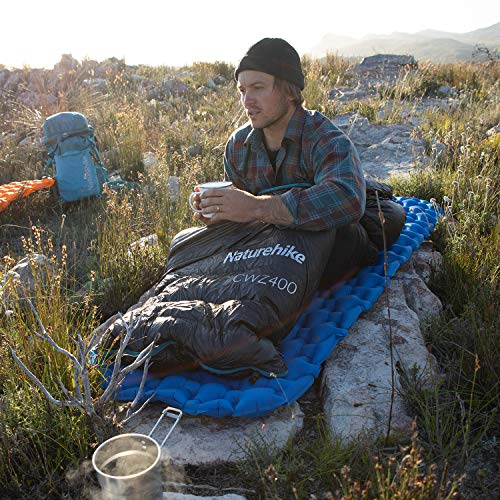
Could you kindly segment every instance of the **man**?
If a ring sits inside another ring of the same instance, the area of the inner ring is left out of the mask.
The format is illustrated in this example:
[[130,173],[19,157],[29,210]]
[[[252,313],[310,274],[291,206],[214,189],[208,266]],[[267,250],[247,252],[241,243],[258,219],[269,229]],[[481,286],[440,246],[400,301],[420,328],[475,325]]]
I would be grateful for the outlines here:
[[[236,188],[208,190],[194,198],[194,205],[203,211],[194,215],[206,224],[211,225],[224,220],[244,223],[257,220],[281,227],[312,231],[331,230],[336,232],[336,243],[326,268],[322,287],[352,276],[360,267],[373,263],[379,250],[370,240],[366,232],[358,222],[365,211],[366,185],[358,153],[349,139],[323,114],[303,108],[304,77],[299,55],[289,43],[279,38],[265,38],[252,46],[241,60],[235,72],[237,85],[249,122],[234,132],[227,143],[224,158],[226,179],[231,180]],[[207,219],[206,214],[215,214]]]
[[[215,213],[211,220],[196,214],[207,225],[223,220],[246,222],[257,220],[281,226],[309,230],[334,229],[359,220],[364,211],[365,197],[365,183],[358,155],[350,140],[325,117],[319,113],[302,108],[304,79],[299,56],[293,47],[284,40],[276,38],[265,38],[251,47],[240,62],[235,72],[242,103],[250,122],[236,131],[227,143],[225,157],[226,178],[232,181],[237,189],[206,191],[199,201],[204,214]],[[261,193],[279,187],[298,183],[298,187],[291,187],[273,196]]]

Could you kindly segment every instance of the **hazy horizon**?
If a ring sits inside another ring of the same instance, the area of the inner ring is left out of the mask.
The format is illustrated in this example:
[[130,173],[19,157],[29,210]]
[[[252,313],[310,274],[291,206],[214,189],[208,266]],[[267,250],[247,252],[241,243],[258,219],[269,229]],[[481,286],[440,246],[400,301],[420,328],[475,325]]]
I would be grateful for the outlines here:
[[48,0],[42,3],[35,0],[27,0],[21,4],[8,3],[1,7],[7,21],[0,32],[0,64],[10,67],[39,67],[52,68],[60,59],[62,54],[71,54],[78,60],[88,58],[100,61],[110,57],[122,58],[130,65],[139,64],[181,66],[198,61],[235,63],[253,43],[266,36],[286,38],[301,54],[308,53],[327,33],[358,38],[371,34],[382,35],[397,32],[413,33],[427,29],[459,33],[463,33],[490,26],[500,20],[500,3],[493,7],[490,0],[436,2],[432,0],[420,0],[417,8],[409,14],[401,14],[400,2],[396,0],[381,0],[377,3],[365,0],[339,5],[326,0],[309,0],[303,7],[291,8],[289,2],[256,0],[249,5],[220,0],[213,4],[195,0],[187,0],[181,4],[170,5],[159,0],[145,0],[141,2],[88,0],[75,6],[61,0]]

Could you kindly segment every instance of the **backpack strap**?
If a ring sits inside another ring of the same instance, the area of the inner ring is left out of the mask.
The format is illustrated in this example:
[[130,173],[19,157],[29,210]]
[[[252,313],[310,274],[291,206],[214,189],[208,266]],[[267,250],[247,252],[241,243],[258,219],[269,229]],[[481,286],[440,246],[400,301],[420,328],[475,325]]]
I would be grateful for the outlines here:
[[[48,149],[48,155],[47,160],[45,165],[46,175],[49,177],[54,177],[53,172],[54,169],[50,167],[53,167],[55,151],[56,151],[58,144],[57,142],[55,145],[51,145]],[[49,172],[49,169],[51,169],[51,172]]]
[[97,142],[93,135],[88,137],[88,141],[90,142],[93,154],[95,158],[97,165],[95,167],[99,169],[99,175],[101,184],[107,183],[108,181],[107,169],[105,168],[101,157],[98,149]]

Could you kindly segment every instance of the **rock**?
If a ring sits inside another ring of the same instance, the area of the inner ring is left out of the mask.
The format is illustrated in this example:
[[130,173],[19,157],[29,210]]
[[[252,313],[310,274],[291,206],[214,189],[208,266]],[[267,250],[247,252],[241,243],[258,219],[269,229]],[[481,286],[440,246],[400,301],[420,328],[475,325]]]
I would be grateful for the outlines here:
[[163,94],[159,88],[155,87],[154,87],[147,90],[147,96],[146,94],[147,99],[151,102],[156,101],[154,102],[163,100]]
[[[322,382],[322,399],[326,422],[330,431],[349,440],[354,440],[361,434],[366,433],[372,436],[386,432],[391,396],[391,374],[389,344],[388,316],[385,291],[369,311],[363,314],[351,328],[348,335],[338,344],[324,366]],[[421,322],[427,319],[429,314],[437,314],[441,309],[441,303],[428,289],[416,271],[416,262],[423,257],[412,255],[408,262],[401,266],[391,281],[389,288],[391,321],[395,360],[404,370],[412,370],[416,365],[424,380],[431,382],[435,375],[435,360],[427,350],[420,331]],[[396,390],[393,410],[392,431],[410,433],[413,416],[406,408],[403,400]],[[399,376],[397,376],[396,389],[400,388]]]
[[32,136],[28,136],[21,140],[18,145],[21,146],[32,146],[36,144],[42,144],[39,142],[36,141],[38,140],[34,137]]
[[365,117],[354,113],[345,113],[335,117],[331,121],[347,134],[351,139],[359,152],[363,168],[368,174],[384,180],[394,174],[408,175],[415,165],[424,163],[423,158],[425,154],[425,142],[421,139],[417,139],[411,136],[412,128],[399,124],[386,126],[372,123]]
[[387,101],[377,112],[377,117],[378,121],[382,121],[388,118],[392,115],[393,109],[393,102],[391,101]]
[[131,259],[133,256],[133,250],[138,248],[143,249],[147,247],[154,246],[158,245],[158,238],[157,234],[150,234],[152,235],[145,236],[134,242],[129,244],[129,248],[128,255]]
[[358,86],[357,88],[345,87],[341,87],[335,88],[330,91],[328,99],[337,101],[342,102],[349,102],[356,99],[363,99],[369,97],[369,93],[367,89]]
[[197,144],[195,144],[190,146],[189,146],[186,151],[187,156],[192,157],[194,157],[199,155],[202,153],[202,149],[201,145]]
[[9,271],[5,274],[0,283],[0,300],[5,310],[10,308],[11,301],[21,298],[32,297],[35,293],[35,279],[38,284],[43,284],[52,278],[56,270],[55,264],[48,258],[42,254],[33,254],[33,257],[26,257],[21,260]]
[[91,76],[95,76],[95,69],[99,64],[96,60],[86,59],[88,60],[83,60],[81,64],[83,73],[85,74],[85,73]]
[[413,56],[409,55],[381,54],[376,54],[376,55],[365,57],[363,59],[357,68],[362,72],[376,70],[380,71],[384,70],[389,71],[394,70],[398,71],[402,68],[415,68],[419,65]]
[[195,76],[195,72],[191,71],[183,71],[178,73],[177,72],[178,77],[182,79],[191,78],[192,78]]
[[14,92],[17,90],[18,86],[21,81],[22,75],[21,71],[12,71],[7,77],[3,86],[3,90],[9,92]]
[[402,72],[415,71],[418,65],[417,62],[413,56],[388,54],[378,54],[373,56],[365,57],[360,64],[355,67],[354,71],[362,81],[363,86],[370,87],[374,90],[378,89],[383,86],[389,84],[394,84]]
[[131,81],[132,81],[139,84],[143,83],[146,79],[144,76],[135,74],[132,74],[130,77]]
[[163,90],[167,97],[171,95],[177,96],[181,96],[185,95],[189,88],[185,83],[180,80],[176,78],[171,78],[163,81],[161,84]]
[[457,98],[450,98],[452,97],[444,98],[428,97],[417,100],[417,102],[409,102],[406,107],[402,108],[399,113],[402,118],[413,116],[417,116],[423,113],[430,112],[435,112],[439,110],[450,111],[456,111],[460,105],[460,100]]
[[153,166],[157,164],[158,160],[156,154],[150,151],[143,154],[143,161],[144,167],[146,170],[150,170]]
[[213,79],[209,78],[206,83],[207,87],[216,92],[220,92],[220,90],[218,86],[215,83]]
[[79,65],[78,61],[70,54],[63,54],[61,58],[60,62],[54,65],[54,70],[58,73],[62,73],[73,70],[77,69]]
[[103,78],[105,79],[117,74],[123,66],[123,62],[115,57],[111,57],[98,64],[94,69],[94,78]]
[[413,117],[412,117],[407,120],[407,122],[408,124],[415,128],[416,128],[429,123],[429,120],[425,118]]
[[[210,465],[219,462],[235,462],[245,456],[244,448],[246,444],[254,442],[262,446],[271,447],[277,451],[285,447],[287,441],[297,433],[303,426],[303,414],[298,404],[294,402],[291,406],[278,409],[269,416],[260,418],[214,418],[203,416],[194,416],[184,415],[162,449],[162,460],[175,466],[194,465]],[[155,403],[149,405],[127,425],[126,431],[148,434],[156,421],[165,405]],[[165,418],[160,424],[153,437],[158,440],[163,439],[173,422]]]
[[28,107],[38,107],[41,103],[41,97],[38,95],[32,92],[28,91],[24,92],[21,92],[17,97],[17,101],[18,101],[24,104]]
[[430,158],[434,163],[437,163],[445,159],[447,151],[447,146],[443,143],[438,141],[434,141],[431,147],[431,151]]
[[8,78],[10,74],[10,71],[7,69],[3,69],[1,70],[0,71],[0,90],[3,88],[4,84]]
[[174,176],[169,176],[168,181],[167,188],[167,192],[169,196],[172,200],[175,203],[179,201],[180,193],[180,185],[178,177]]
[[209,88],[205,86],[202,86],[198,88],[197,87],[196,92],[197,94],[202,96],[206,96],[210,94],[210,90]]
[[216,75],[213,80],[216,85],[218,86],[225,85],[227,81],[225,77],[221,75]]
[[487,130],[486,134],[488,137],[492,137],[498,134],[500,134],[500,124]]
[[418,249],[413,252],[412,257],[413,268],[425,283],[428,283],[431,278],[432,274],[441,270],[442,262],[442,255],[433,249],[433,243],[424,241]]
[[442,85],[438,88],[437,92],[439,96],[440,95],[446,97],[451,97],[455,95],[456,95],[456,89],[453,88],[446,85]]
[[84,81],[81,83],[85,86],[91,87],[95,90],[101,92],[106,92],[107,88],[107,80],[103,78],[90,78],[82,80]]

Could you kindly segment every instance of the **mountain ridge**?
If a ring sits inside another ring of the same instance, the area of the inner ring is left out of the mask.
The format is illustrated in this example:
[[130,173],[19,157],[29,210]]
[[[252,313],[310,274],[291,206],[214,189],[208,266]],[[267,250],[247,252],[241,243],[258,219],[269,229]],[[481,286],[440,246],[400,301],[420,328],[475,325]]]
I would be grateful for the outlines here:
[[478,45],[486,46],[491,52],[500,51],[500,21],[490,26],[463,33],[457,33],[428,29],[414,33],[394,32],[390,34],[370,34],[358,39],[347,36],[341,36],[330,33],[326,34],[307,54],[313,57],[324,57],[328,52],[347,57],[363,57],[381,53],[411,54],[419,60],[426,60],[437,63],[445,63],[485,59],[486,55],[477,53],[476,49]]

